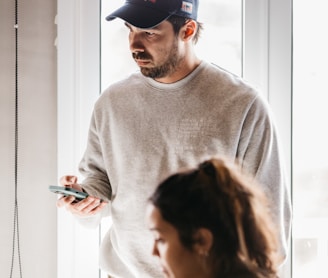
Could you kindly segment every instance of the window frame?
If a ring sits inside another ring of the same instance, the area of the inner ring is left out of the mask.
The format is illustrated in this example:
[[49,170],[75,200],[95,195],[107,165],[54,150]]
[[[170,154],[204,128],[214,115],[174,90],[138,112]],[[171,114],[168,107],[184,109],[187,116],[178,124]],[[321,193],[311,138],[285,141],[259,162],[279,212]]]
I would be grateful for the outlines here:
[[[57,170],[59,178],[65,174],[73,174],[78,176],[77,167],[85,148],[89,124],[93,106],[100,93],[100,47],[99,43],[100,39],[99,21],[100,13],[100,1],[70,0],[57,0],[57,73],[58,131],[57,135],[58,161]],[[79,223],[63,209],[59,209],[57,216],[57,277],[64,278],[101,277],[98,265],[99,229],[91,230],[78,228]],[[84,254],[94,254],[88,256]]]
[[[260,91],[264,93],[273,113],[281,141],[281,145],[284,157],[288,185],[288,188],[292,197],[292,57],[292,0],[243,0],[244,23],[243,40],[243,77],[259,87]],[[291,235],[287,260],[281,271],[281,277],[292,277],[292,233]]]
[[[57,0],[57,13],[58,35],[57,39],[58,53],[57,65],[58,71],[58,176],[70,173],[78,175],[77,166],[83,153],[86,142],[88,125],[92,111],[93,105],[100,93],[100,1],[72,0]],[[291,176],[292,150],[291,140],[292,136],[292,0],[241,0],[243,7],[243,77],[260,88],[271,106],[281,138],[282,147],[285,158],[288,181],[292,184]],[[58,277],[62,278],[87,277],[102,277],[98,268],[98,249],[101,236],[100,229],[92,230],[78,229],[78,223],[63,210],[58,210],[57,246],[58,260]],[[292,277],[291,254],[283,270],[283,277]],[[94,256],[83,256],[87,252],[92,252]]]

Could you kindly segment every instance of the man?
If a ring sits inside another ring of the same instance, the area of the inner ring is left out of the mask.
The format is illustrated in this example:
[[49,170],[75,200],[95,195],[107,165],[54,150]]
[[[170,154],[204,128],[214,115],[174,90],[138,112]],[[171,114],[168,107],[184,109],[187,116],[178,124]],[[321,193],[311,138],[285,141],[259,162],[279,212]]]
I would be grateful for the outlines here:
[[57,204],[60,208],[64,206],[84,222],[98,224],[102,216],[108,211],[112,218],[112,226],[103,240],[100,252],[100,266],[112,277],[128,278],[133,277],[162,277],[161,270],[151,255],[152,239],[144,222],[144,218],[147,200],[159,182],[171,174],[183,168],[195,166],[203,159],[214,156],[224,156],[241,163],[245,171],[250,172],[261,183],[272,202],[282,244],[286,248],[290,226],[290,203],[286,188],[275,128],[266,104],[255,90],[241,79],[220,68],[199,59],[194,52],[194,45],[197,41],[201,27],[197,20],[198,0],[130,0],[107,17],[109,21],[118,17],[124,20],[129,32],[129,40],[132,56],[140,68],[140,72],[112,85],[101,95],[94,108],[90,126],[87,148],[80,164],[80,170],[85,178],[80,185],[75,176],[66,176],[61,179],[62,185],[86,191],[91,197],[77,203],[73,203],[74,197],[62,197]]

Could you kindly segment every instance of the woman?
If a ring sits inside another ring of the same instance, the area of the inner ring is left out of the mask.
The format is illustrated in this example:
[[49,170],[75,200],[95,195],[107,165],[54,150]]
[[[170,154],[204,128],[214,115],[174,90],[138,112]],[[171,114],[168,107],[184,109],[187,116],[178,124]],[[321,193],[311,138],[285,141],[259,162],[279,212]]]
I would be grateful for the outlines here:
[[187,278],[198,277],[202,278],[211,277],[241,277],[246,278],[277,277],[277,267],[282,259],[278,257],[279,251],[275,230],[269,211],[268,203],[258,186],[239,171],[235,165],[229,165],[225,160],[211,159],[200,164],[198,168],[172,175],[161,183],[151,197],[147,212],[147,220],[149,228],[153,233],[154,237],[153,255],[159,257],[163,272],[166,277]]

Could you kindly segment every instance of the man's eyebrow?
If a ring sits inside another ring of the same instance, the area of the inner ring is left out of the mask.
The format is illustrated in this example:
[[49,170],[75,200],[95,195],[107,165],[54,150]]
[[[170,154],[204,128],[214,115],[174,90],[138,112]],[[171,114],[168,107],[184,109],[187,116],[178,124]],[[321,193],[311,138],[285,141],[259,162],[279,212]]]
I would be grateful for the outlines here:
[[151,28],[146,28],[146,30],[158,30],[162,29],[158,26],[160,25],[157,25]]
[[[160,30],[159,26],[157,25],[151,28],[139,28],[137,27],[138,29],[146,31],[149,30]],[[129,24],[128,22],[124,22],[125,26],[130,29],[133,25]]]

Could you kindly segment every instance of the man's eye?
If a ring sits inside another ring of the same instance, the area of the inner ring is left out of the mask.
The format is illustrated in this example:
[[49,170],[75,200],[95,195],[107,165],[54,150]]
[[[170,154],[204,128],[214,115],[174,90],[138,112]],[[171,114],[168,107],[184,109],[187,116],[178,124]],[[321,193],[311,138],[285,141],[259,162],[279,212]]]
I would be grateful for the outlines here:
[[144,33],[148,36],[154,36],[156,34],[152,32],[146,32]]

